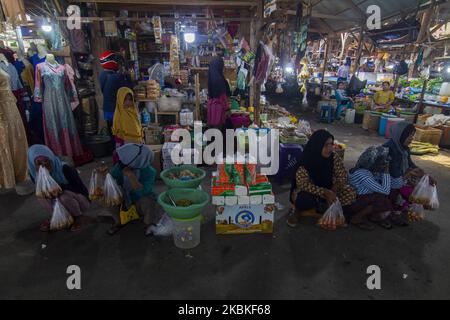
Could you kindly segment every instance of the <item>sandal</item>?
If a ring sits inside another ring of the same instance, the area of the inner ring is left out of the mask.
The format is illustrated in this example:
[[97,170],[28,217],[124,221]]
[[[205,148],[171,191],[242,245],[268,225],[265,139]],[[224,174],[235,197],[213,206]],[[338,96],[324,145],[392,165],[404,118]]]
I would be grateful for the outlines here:
[[368,222],[362,222],[358,223],[353,223],[351,224],[357,227],[362,230],[367,231],[372,231],[376,228],[375,227],[372,223]]
[[110,236],[113,236],[114,235],[122,229],[122,226],[120,225],[115,225],[111,227],[107,232]]
[[290,213],[287,220],[286,221],[287,225],[292,228],[296,228],[298,225],[299,220],[297,216],[294,211],[294,213]]
[[383,220],[383,221],[378,222],[378,225],[383,228],[389,230],[393,229],[393,228],[392,224],[388,221],[387,220]]
[[392,222],[392,224],[401,227],[405,227],[409,226],[409,223],[404,220],[400,215],[396,214],[392,214],[390,217],[390,222]]
[[50,232],[50,221],[51,220],[47,219],[43,221],[40,226],[40,231],[43,232],[47,233]]

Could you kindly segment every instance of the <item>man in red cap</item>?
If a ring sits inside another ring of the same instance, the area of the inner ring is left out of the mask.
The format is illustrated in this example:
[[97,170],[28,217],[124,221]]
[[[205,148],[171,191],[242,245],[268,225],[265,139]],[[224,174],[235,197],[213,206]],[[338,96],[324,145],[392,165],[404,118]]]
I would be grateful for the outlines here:
[[104,119],[108,125],[108,129],[111,135],[112,124],[116,105],[117,92],[122,87],[127,87],[132,88],[132,84],[130,79],[127,75],[120,71],[123,58],[114,51],[108,50],[101,54],[100,59],[100,63],[104,70],[101,73],[99,79],[100,84],[103,95],[103,107]]

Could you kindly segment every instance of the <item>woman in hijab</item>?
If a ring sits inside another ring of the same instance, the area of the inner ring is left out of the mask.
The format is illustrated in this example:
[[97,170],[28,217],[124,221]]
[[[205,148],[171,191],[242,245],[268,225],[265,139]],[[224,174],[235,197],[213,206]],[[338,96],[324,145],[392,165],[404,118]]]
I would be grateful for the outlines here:
[[389,149],[382,146],[373,146],[365,150],[359,158],[354,168],[350,170],[349,182],[357,190],[357,200],[351,207],[351,215],[347,217],[352,225],[356,226],[363,230],[373,230],[375,227],[370,221],[378,223],[382,227],[388,229],[392,229],[392,225],[387,219],[390,215],[393,209],[389,196],[391,189],[391,178],[389,172]]
[[[391,127],[391,138],[384,146],[388,148],[390,157],[389,170],[391,178],[391,191],[390,198],[394,209],[406,211],[408,204],[407,200],[413,191],[413,185],[421,178],[425,175],[424,171],[415,165],[411,158],[409,146],[413,140],[416,131],[414,125],[406,122],[400,122]],[[400,215],[401,211],[396,211],[392,217],[395,224],[402,226],[407,226],[408,224],[405,218]],[[406,201],[401,205],[399,205],[400,194]],[[434,185],[436,184],[436,180],[430,176],[430,183]]]
[[[90,204],[88,191],[78,174],[77,170],[60,161],[49,148],[43,145],[33,145],[28,151],[28,166],[31,179],[35,182],[40,165],[47,168],[51,176],[59,185],[63,191],[58,197],[59,200],[64,207],[71,215],[74,219],[74,223],[71,228],[71,231],[79,231],[85,224],[85,220],[82,215],[89,209]],[[56,199],[38,199],[42,206],[51,214],[53,211],[53,206]],[[50,220],[48,219],[41,224],[41,231],[48,232],[50,228]]]
[[143,134],[137,106],[135,102],[133,91],[125,86],[119,89],[117,96],[117,101],[112,130],[113,135],[115,136],[116,146],[121,146],[127,143],[143,143]]
[[319,213],[324,213],[328,207],[338,198],[345,210],[353,203],[356,198],[356,192],[348,183],[347,173],[341,157],[333,152],[334,138],[327,130],[317,130],[311,137],[305,148],[300,161],[300,165],[297,171],[296,176],[291,189],[291,201],[295,206],[295,210],[292,210],[287,222],[289,226],[294,227],[298,224],[298,213],[315,208]]
[[210,127],[222,128],[225,123],[227,113],[229,109],[229,98],[231,95],[230,87],[224,76],[224,60],[220,57],[216,57],[210,62],[208,74],[208,91],[209,97],[207,111],[207,122]]
[[[151,165],[154,155],[149,148],[142,144],[126,144],[116,150],[119,158],[119,163],[116,164],[111,171],[111,175],[122,188],[124,192],[124,201],[122,208],[126,210],[130,209],[134,205],[136,208],[137,212],[143,219],[146,229],[157,224],[161,217],[161,213],[157,206],[156,195],[153,190],[156,177],[156,171]],[[109,230],[109,234],[113,235],[122,228],[117,218],[115,225]],[[114,210],[114,219],[119,217],[120,207]]]

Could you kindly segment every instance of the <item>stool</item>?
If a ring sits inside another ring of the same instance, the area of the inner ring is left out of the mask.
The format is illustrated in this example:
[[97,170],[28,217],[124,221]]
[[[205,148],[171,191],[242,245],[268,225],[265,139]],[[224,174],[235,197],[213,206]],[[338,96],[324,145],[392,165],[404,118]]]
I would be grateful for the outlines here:
[[320,122],[331,123],[333,122],[333,107],[329,105],[322,105],[321,108],[320,118],[319,120]]
[[279,169],[276,178],[278,184],[282,185],[285,178],[288,177],[291,179],[295,175],[298,168],[298,162],[303,152],[303,146],[296,144],[280,144],[279,163]]

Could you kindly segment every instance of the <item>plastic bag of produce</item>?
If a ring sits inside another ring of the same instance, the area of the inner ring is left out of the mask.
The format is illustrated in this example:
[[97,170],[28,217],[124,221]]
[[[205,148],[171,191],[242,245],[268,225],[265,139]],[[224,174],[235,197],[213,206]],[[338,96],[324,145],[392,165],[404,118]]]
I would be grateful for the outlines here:
[[40,198],[44,198],[51,199],[56,198],[62,191],[61,187],[57,183],[52,177],[46,167],[40,166],[38,174],[36,181],[36,196]]
[[337,199],[327,210],[324,214],[321,219],[319,219],[318,223],[320,227],[326,230],[336,230],[337,227],[346,225],[345,216],[344,218],[343,211],[340,201]]
[[[437,187],[430,185],[429,175],[426,175],[421,178],[419,182],[414,189],[413,192],[410,197],[410,201],[413,203],[420,204],[424,206],[430,206],[434,195],[434,189]],[[437,194],[436,192],[436,196],[437,198]]]
[[418,222],[423,220],[425,216],[424,213],[424,209],[423,205],[419,204],[411,204],[408,211],[408,220],[411,222]]
[[104,201],[106,206],[111,207],[117,206],[121,204],[123,199],[123,195],[121,190],[120,188],[114,179],[111,175],[112,174],[107,174],[106,177],[104,187]]
[[105,176],[97,171],[97,169],[94,169],[91,175],[89,187],[89,196],[90,200],[98,200],[102,198],[103,198],[103,193],[104,193],[103,189],[105,184]]
[[430,203],[430,208],[434,210],[439,208],[439,201],[438,197],[437,188],[436,186],[432,186],[432,195]]
[[59,200],[57,199],[54,206],[52,217],[50,223],[50,230],[54,230],[55,231],[69,228],[73,223],[74,221],[72,217],[68,212],[65,207],[61,204]]

